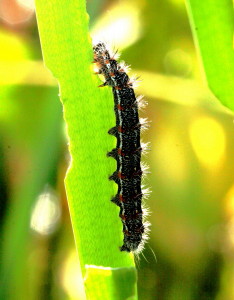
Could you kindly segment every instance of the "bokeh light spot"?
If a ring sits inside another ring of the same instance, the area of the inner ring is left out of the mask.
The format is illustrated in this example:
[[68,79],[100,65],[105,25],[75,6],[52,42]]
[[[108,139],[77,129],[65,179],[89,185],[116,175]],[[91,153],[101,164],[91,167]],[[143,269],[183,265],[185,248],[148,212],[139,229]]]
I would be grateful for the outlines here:
[[192,68],[192,60],[189,54],[184,51],[181,49],[176,49],[169,51],[166,55],[164,59],[164,65],[167,73],[169,74],[176,75],[182,77],[186,77],[191,74]]
[[[0,30],[0,42],[1,46],[0,59],[1,63],[3,61],[10,62],[23,61],[27,60],[30,54],[26,44],[24,42],[20,37],[12,33],[10,33],[6,31]],[[2,65],[1,68],[2,70]]]
[[0,1],[0,17],[4,22],[14,26],[20,25],[19,24],[28,22],[34,14],[34,1],[32,0],[4,0]]
[[21,6],[29,10],[34,11],[35,9],[35,5],[34,0],[16,0],[17,3]]
[[47,235],[53,233],[56,228],[59,220],[61,216],[61,210],[59,204],[58,198],[54,191],[50,188],[46,188],[46,190],[41,194],[39,196],[31,216],[31,228],[35,231],[43,235]]
[[121,5],[116,6],[103,15],[91,30],[91,35],[93,39],[94,44],[100,41],[107,42],[114,48],[117,45],[122,49],[134,43],[138,39],[140,35],[140,31],[139,8],[133,4],[124,4],[121,1]]
[[70,254],[67,258],[64,265],[62,275],[62,283],[65,290],[69,296],[69,299],[78,300],[86,300],[83,284],[83,281],[78,258],[76,251],[74,251],[70,253]]
[[155,144],[157,146],[157,150],[154,151],[157,153],[157,165],[160,169],[163,175],[165,181],[172,184],[173,186],[177,186],[178,184],[183,183],[187,176],[188,171],[184,146],[181,142],[178,136],[174,130],[165,130]]
[[193,121],[190,126],[189,131],[192,146],[197,157],[201,164],[202,164],[209,169],[214,170],[214,168],[219,169],[223,162],[226,146],[226,140],[224,131],[222,127],[218,122],[213,119],[209,117],[202,117]]
[[229,218],[234,216],[234,183],[228,191],[225,197],[225,204],[226,204],[225,206],[226,216]]

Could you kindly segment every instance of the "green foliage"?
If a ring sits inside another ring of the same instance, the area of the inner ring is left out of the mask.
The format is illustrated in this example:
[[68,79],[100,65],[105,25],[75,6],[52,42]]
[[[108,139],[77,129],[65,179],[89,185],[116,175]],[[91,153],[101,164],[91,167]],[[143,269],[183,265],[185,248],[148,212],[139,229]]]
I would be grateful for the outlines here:
[[[47,69],[43,66],[36,22],[34,18],[26,18],[24,23],[9,24],[5,20],[9,17],[22,17],[21,1],[14,1],[14,5],[1,8],[0,40],[1,44],[0,59],[0,232],[0,300],[37,299],[55,300],[74,299],[85,299],[82,287],[83,283],[74,248],[74,235],[76,240],[87,296],[92,299],[132,299],[136,298],[136,269],[131,256],[118,250],[122,242],[121,223],[118,217],[118,208],[109,201],[117,186],[106,179],[115,169],[115,160],[106,157],[106,152],[115,146],[115,139],[107,134],[107,130],[114,125],[113,99],[109,88],[96,88],[100,83],[92,68],[92,50],[84,1],[48,1],[38,0],[36,6],[43,53]],[[230,283],[234,275],[233,258],[234,190],[233,181],[234,167],[233,163],[234,147],[233,114],[222,106],[220,102],[233,109],[233,58],[232,37],[233,31],[232,2],[225,0],[187,1],[189,16],[199,55],[195,51],[184,0],[152,1],[131,0],[127,1],[100,0],[87,2],[92,33],[98,26],[102,34],[107,29],[120,34],[114,46],[120,50],[122,59],[132,66],[134,75],[140,76],[140,82],[136,92],[144,95],[149,104],[140,115],[149,118],[151,126],[142,136],[144,142],[150,141],[151,149],[144,159],[150,165],[150,173],[146,180],[153,193],[147,201],[150,212],[151,232],[149,242],[137,265],[139,299],[233,299],[233,289]],[[74,234],[73,236],[64,188],[64,179],[68,164],[67,145],[62,114],[63,107],[72,162],[66,181],[66,186]],[[209,89],[200,84],[202,79],[197,57],[203,65]],[[157,264],[150,250],[150,246],[157,256]],[[40,226],[49,224],[49,229],[40,230]],[[45,192],[48,185],[50,191],[47,196]],[[103,41],[111,42],[112,36]]]
[[234,91],[233,87],[234,71],[233,31],[234,29],[233,6],[233,2],[230,0],[208,0],[204,1],[196,0],[187,0],[188,10],[192,29],[195,40],[205,72],[207,81],[210,88],[222,104],[234,110]]
[[[4,132],[1,133],[2,139],[10,146],[7,152],[10,157],[16,155],[15,168],[18,164],[27,165],[21,175],[23,184],[17,184],[13,193],[11,194],[10,201],[5,218],[4,231],[1,239],[2,253],[0,268],[0,278],[1,284],[0,295],[0,299],[19,299],[19,295],[24,295],[29,276],[25,268],[28,263],[28,253],[30,242],[32,243],[30,236],[30,215],[38,195],[44,187],[44,182],[48,182],[51,175],[57,163],[59,146],[61,139],[61,107],[56,99],[57,91],[56,87],[23,86],[2,86],[0,95],[2,103],[1,110],[1,120],[4,121]],[[35,116],[35,113],[39,108],[41,113]],[[16,149],[21,149],[21,152],[15,153]],[[28,114],[32,118],[25,118]]]
[[[95,285],[93,280],[89,279],[85,267],[89,265],[115,268],[130,267],[134,266],[133,258],[129,254],[120,252],[118,248],[122,242],[122,235],[121,222],[118,222],[118,208],[110,203],[111,196],[115,194],[115,186],[112,182],[108,182],[108,175],[115,170],[115,161],[106,158],[107,150],[114,148],[115,139],[107,135],[108,129],[112,127],[114,123],[113,102],[110,90],[98,88],[99,80],[92,70],[91,63],[93,59],[91,42],[88,36],[88,19],[85,8],[85,1],[79,1],[55,0],[46,2],[42,0],[36,0],[37,19],[43,54],[45,63],[59,82],[61,98],[69,141],[69,148],[71,156],[71,164],[65,182],[73,229],[83,274],[86,278],[87,288],[93,295],[98,294],[99,285]],[[101,274],[103,286],[102,290],[111,289],[109,277],[105,277],[103,273],[110,273],[104,269]],[[132,280],[132,271],[125,274],[130,274],[129,281],[132,286],[131,290],[135,291],[136,280]],[[119,289],[124,291],[124,286],[119,285]],[[113,296],[107,299],[117,299]],[[116,280],[114,275],[111,280]]]

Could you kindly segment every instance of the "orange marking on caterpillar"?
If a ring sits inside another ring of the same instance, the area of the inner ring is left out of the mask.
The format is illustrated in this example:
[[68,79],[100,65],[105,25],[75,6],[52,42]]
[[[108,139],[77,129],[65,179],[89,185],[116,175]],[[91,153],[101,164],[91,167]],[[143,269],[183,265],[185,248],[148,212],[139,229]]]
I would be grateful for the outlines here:
[[119,132],[123,133],[124,131],[122,127],[123,126],[118,126],[118,132]]
[[118,172],[118,178],[121,179],[125,179],[127,177],[125,176],[120,172]]
[[124,109],[124,107],[119,104],[118,103],[117,108],[118,110],[123,111]]

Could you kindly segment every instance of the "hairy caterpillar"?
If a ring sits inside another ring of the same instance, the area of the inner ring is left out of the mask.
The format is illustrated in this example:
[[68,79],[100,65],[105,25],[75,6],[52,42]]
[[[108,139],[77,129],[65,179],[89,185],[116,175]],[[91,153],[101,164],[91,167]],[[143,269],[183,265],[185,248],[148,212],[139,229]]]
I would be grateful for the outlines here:
[[120,64],[111,56],[104,43],[100,42],[93,47],[94,55],[94,60],[98,69],[98,74],[102,74],[106,81],[100,86],[108,86],[112,87],[114,102],[114,108],[116,119],[116,125],[107,132],[116,137],[117,141],[116,147],[106,155],[114,158],[117,163],[117,169],[109,178],[117,183],[118,187],[118,193],[110,200],[120,207],[120,211],[119,215],[123,225],[124,240],[120,250],[123,251],[138,253],[142,250],[145,240],[147,239],[148,223],[144,221],[145,211],[142,207],[142,199],[147,190],[143,193],[142,186],[142,172],[141,157],[143,149],[140,138],[141,129],[145,127],[145,120],[139,120],[138,109],[142,98],[136,98],[131,80],[125,71],[126,67],[122,64]]

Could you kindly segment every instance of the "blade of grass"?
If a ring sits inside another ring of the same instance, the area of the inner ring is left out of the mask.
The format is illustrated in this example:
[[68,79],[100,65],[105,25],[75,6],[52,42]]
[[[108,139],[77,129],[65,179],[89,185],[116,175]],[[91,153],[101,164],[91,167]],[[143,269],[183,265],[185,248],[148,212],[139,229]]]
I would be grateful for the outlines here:
[[[69,140],[69,148],[72,162],[65,180],[66,188],[74,235],[84,277],[86,274],[87,291],[94,290],[93,295],[100,295],[100,286],[95,284],[93,280],[88,280],[85,266],[89,265],[116,268],[130,268],[135,273],[133,257],[129,254],[120,252],[118,247],[122,244],[122,227],[118,217],[118,208],[110,203],[110,197],[116,193],[116,186],[106,178],[115,170],[115,161],[106,158],[106,152],[114,147],[115,139],[106,133],[114,124],[113,102],[110,89],[100,89],[96,87],[101,83],[93,73],[91,63],[93,59],[91,42],[88,35],[88,19],[84,0],[54,0],[48,1],[36,0],[36,12],[42,48],[45,63],[59,82],[61,99],[63,104],[64,114]],[[103,273],[95,278],[103,282],[101,287],[104,295],[106,290],[111,289],[108,279],[104,280]],[[129,278],[134,290],[136,281],[131,280],[132,274]],[[108,299],[114,299],[114,293],[108,292],[112,296]],[[124,286],[119,286],[120,290],[124,290]],[[114,274],[119,269],[112,269]]]
[[232,0],[208,0],[204,1],[196,0],[186,0],[190,21],[196,45],[197,46],[204,69],[209,87],[222,104],[234,110],[234,91],[233,87],[234,73],[234,63],[233,40],[234,21],[233,14],[233,4]]
[[[15,187],[12,193],[1,238],[0,287],[0,300],[10,299],[14,300],[22,298],[27,299],[25,295],[25,291],[28,285],[28,267],[29,251],[31,239],[30,230],[30,219],[33,206],[39,194],[43,188],[56,165],[59,153],[59,145],[61,141],[61,106],[53,100],[57,94],[57,88],[53,87],[21,86],[2,86],[0,94],[1,98],[1,120],[5,125],[6,140],[9,142],[9,146],[13,147],[19,143],[19,150],[26,152],[28,160],[23,172],[21,180]],[[40,114],[35,116],[36,101],[40,102],[39,108]],[[21,162],[25,162],[24,158],[19,155],[16,159]],[[17,171],[21,168],[16,168]]]

